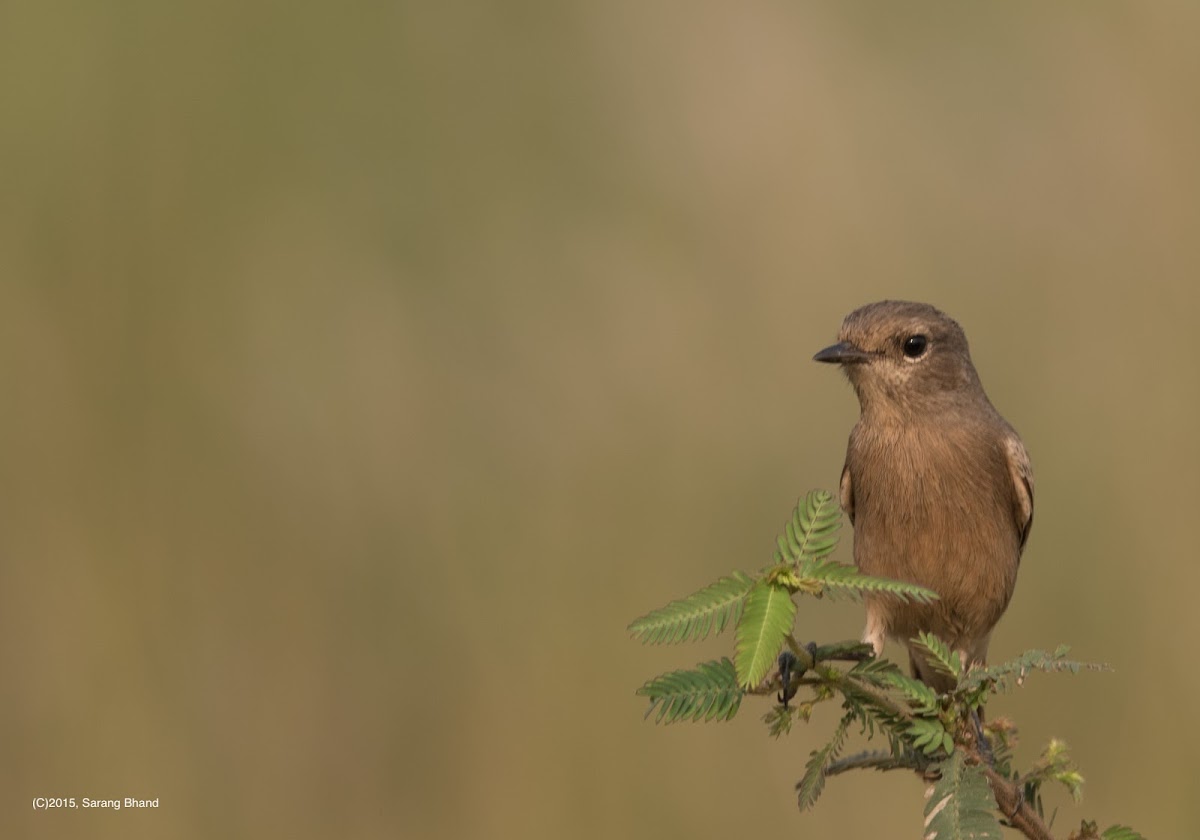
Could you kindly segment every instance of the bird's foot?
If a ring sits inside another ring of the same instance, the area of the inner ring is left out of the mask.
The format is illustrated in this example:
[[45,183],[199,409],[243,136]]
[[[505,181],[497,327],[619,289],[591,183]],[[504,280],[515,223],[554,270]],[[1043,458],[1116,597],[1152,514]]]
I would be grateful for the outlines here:
[[783,650],[777,660],[782,691],[777,696],[777,700],[784,709],[788,708],[790,701],[798,691],[799,685],[793,683],[793,678],[797,680],[805,673],[805,668],[799,665],[798,658],[790,650]]
[[978,752],[980,756],[986,763],[990,767],[995,768],[995,755],[990,742],[984,731],[982,721],[977,710],[972,708],[970,714],[972,724],[974,728],[974,735]]

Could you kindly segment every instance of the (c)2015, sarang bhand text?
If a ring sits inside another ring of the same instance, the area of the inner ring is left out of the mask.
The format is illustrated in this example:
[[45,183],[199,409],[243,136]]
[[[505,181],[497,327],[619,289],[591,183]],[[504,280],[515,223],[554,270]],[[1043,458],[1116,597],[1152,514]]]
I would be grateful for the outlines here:
[[132,797],[99,799],[87,797],[53,797],[35,796],[32,801],[33,810],[80,809],[97,809],[117,811],[124,809],[136,810],[141,809],[159,809],[159,798],[141,799]]

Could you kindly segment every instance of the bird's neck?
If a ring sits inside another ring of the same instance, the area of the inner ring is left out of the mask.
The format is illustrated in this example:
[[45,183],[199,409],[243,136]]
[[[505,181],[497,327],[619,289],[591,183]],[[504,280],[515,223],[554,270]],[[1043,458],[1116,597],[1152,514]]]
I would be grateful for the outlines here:
[[893,392],[870,388],[859,388],[858,392],[862,421],[884,425],[897,425],[904,426],[927,423],[944,423],[946,419],[959,413],[967,406],[982,403],[990,405],[982,392],[962,392],[953,390],[914,394],[902,390]]

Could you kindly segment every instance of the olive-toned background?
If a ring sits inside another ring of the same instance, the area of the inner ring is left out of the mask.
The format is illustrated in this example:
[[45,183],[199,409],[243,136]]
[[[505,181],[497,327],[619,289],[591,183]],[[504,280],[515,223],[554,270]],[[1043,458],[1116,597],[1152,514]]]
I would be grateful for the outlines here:
[[[1037,678],[992,706],[1022,724],[1026,760],[1053,734],[1070,742],[1089,780],[1082,809],[1055,795],[1062,835],[1083,816],[1131,823],[1154,837],[1188,837],[1200,823],[1195,777],[1196,636],[1200,268],[1199,10],[1187,4],[808,4],[748,3],[75,3],[5,2],[0,14],[0,829],[3,837],[406,837],[917,836],[922,788],[909,774],[833,780],[815,814],[797,814],[791,787],[837,710],[779,742],[767,738],[751,702],[733,724],[654,728],[633,691],[648,676],[727,652],[727,637],[690,648],[640,648],[623,631],[629,620],[734,568],[758,567],[799,494],[836,483],[856,401],[836,372],[809,362],[852,307],[887,296],[929,300],[961,320],[991,397],[1025,437],[1037,468],[1039,512],[1014,603],[992,643],[994,657],[1069,641],[1079,656],[1113,662],[1116,674]],[[858,634],[860,607],[804,602],[799,633],[826,641]],[[160,798],[156,812],[33,812],[33,796]]]

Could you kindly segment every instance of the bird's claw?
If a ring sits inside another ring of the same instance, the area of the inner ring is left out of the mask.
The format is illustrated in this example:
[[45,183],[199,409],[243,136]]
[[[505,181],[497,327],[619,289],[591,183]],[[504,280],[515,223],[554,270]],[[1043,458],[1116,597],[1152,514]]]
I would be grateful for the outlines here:
[[796,694],[798,688],[791,685],[793,671],[797,663],[797,658],[791,651],[785,650],[779,654],[778,663],[782,691],[777,695],[777,700],[784,708],[788,708],[790,699]]
[[995,755],[992,749],[990,742],[984,732],[982,722],[977,710],[972,708],[970,713],[973,726],[977,749],[980,755],[989,767],[995,767]]

